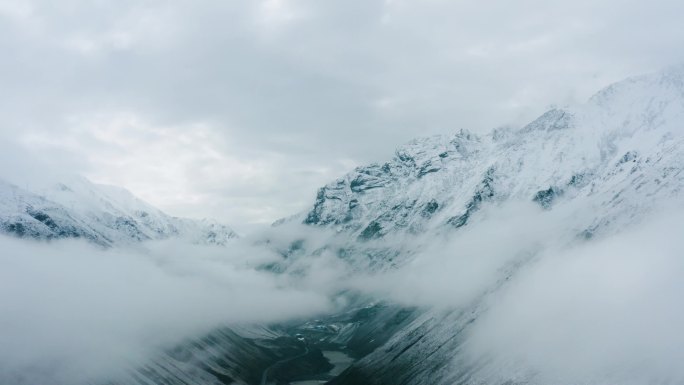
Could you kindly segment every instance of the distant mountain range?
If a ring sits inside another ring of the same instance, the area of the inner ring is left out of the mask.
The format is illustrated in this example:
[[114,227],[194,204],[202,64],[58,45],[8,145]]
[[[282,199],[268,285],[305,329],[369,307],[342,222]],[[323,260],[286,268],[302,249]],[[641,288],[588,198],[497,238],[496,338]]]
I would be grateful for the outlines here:
[[149,240],[158,240],[176,238],[200,244],[224,245],[238,235],[229,227],[212,220],[195,220],[170,216],[136,197],[127,190],[117,187],[92,183],[85,178],[73,177],[68,180],[53,184],[35,191],[29,191],[4,181],[0,180],[0,231],[14,236],[47,240],[62,238],[81,238],[105,247],[118,246]]

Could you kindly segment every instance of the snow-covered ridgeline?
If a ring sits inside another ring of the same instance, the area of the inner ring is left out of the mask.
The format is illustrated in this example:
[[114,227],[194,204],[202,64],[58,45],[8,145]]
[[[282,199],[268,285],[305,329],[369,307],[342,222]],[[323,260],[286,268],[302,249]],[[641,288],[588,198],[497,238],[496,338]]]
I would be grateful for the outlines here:
[[586,104],[550,110],[521,129],[496,129],[486,135],[478,135],[462,130],[453,135],[417,139],[399,148],[392,159],[384,163],[361,167],[320,189],[315,204],[305,217],[305,224],[329,227],[341,232],[347,232],[361,240],[377,239],[389,234],[439,231],[467,224],[483,205],[498,204],[513,200],[535,201],[546,210],[557,204],[581,200],[585,206],[593,206],[595,215],[587,226],[587,231],[594,231],[607,221],[616,219],[627,211],[646,210],[660,199],[678,195],[684,180],[681,170],[684,160],[684,67],[676,67],[659,73],[628,79],[610,86],[593,96]]
[[82,177],[73,177],[34,192],[0,180],[0,231],[17,236],[44,239],[67,238],[83,238],[104,246],[121,245],[139,241],[178,238],[195,243],[225,245],[227,241],[238,236],[229,227],[212,220],[195,220],[170,216],[136,197],[128,191],[118,187],[95,184]]

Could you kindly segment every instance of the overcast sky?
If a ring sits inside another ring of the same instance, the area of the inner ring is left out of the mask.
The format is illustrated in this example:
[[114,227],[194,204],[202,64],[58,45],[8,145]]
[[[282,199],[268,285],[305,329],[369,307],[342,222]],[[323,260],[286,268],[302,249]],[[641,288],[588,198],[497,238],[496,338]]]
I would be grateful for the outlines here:
[[679,0],[565,0],[452,0],[386,0],[144,1],[122,0],[0,0],[0,176],[10,179],[18,173],[40,175],[59,169],[82,174],[95,181],[123,186],[170,214],[193,217],[215,217],[243,230],[308,208],[317,188],[357,165],[388,158],[396,146],[416,136],[453,132],[463,127],[479,133],[500,125],[522,125],[551,106],[581,102],[602,87],[621,78],[684,62],[683,2]]

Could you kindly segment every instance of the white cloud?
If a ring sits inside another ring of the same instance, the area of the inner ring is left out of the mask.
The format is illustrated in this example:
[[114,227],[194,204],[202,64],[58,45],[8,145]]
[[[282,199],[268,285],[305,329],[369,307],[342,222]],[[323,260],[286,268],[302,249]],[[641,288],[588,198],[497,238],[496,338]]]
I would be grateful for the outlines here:
[[132,250],[104,251],[85,244],[66,241],[44,244],[1,237],[0,242],[3,252],[0,257],[0,307],[0,383],[80,383],[85,380],[111,376],[131,365],[139,365],[161,349],[207,332],[218,326],[276,322],[292,317],[309,316],[330,309],[330,304],[325,295],[284,286],[273,274],[255,271],[254,266],[278,258],[267,250],[251,247],[244,243],[234,244],[231,249],[191,246],[174,243],[147,244],[147,250]]
[[680,330],[684,317],[680,303],[680,294],[684,289],[681,278],[684,267],[682,256],[684,245],[679,234],[682,217],[681,211],[674,210],[622,234],[566,249],[547,250],[538,261],[516,275],[507,288],[491,299],[488,311],[479,319],[471,333],[468,349],[475,359],[490,357],[482,373],[491,381],[503,378],[517,378],[526,373],[534,373],[533,383],[573,384],[590,382],[636,384],[658,381],[678,383],[684,378],[680,363],[684,357],[682,334]]

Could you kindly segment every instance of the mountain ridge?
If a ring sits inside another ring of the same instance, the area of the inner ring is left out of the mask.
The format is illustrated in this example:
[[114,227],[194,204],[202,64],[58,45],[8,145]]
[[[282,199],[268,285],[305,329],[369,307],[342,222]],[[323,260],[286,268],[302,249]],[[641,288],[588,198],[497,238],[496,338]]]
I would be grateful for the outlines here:
[[[586,198],[600,194],[599,184],[610,187],[603,194],[620,194],[626,192],[625,182],[644,188],[649,183],[656,185],[671,183],[671,187],[682,182],[681,173],[667,173],[683,161],[682,138],[684,115],[684,65],[653,74],[630,78],[613,84],[596,93],[584,105],[551,109],[521,129],[496,129],[482,136],[463,130],[451,136],[444,135],[415,139],[398,148],[392,160],[360,167],[319,189],[314,205],[307,213],[303,222],[308,225],[330,227],[338,231],[348,232],[360,240],[379,238],[389,233],[420,233],[450,225],[457,228],[466,224],[472,215],[484,204],[499,203],[512,199],[534,201],[547,210],[552,204],[581,195]],[[624,171],[629,164],[636,168],[630,181],[625,181]],[[659,195],[666,188],[660,187],[650,193]]]
[[0,179],[0,232],[21,237],[28,237],[46,240],[62,238],[82,238],[101,246],[128,245],[143,241],[176,238],[199,244],[224,245],[238,235],[229,227],[209,219],[197,220],[170,216],[141,200],[125,189],[114,186],[95,184],[82,177],[74,177],[64,181],[55,183],[40,189],[40,193],[34,193]]

